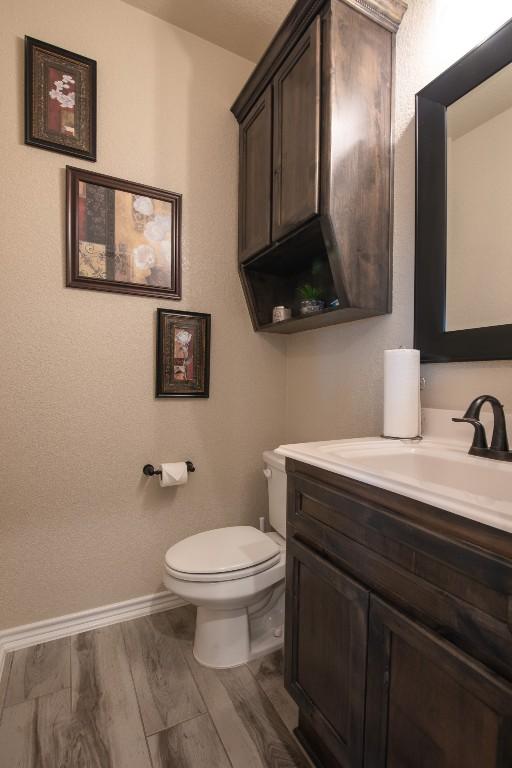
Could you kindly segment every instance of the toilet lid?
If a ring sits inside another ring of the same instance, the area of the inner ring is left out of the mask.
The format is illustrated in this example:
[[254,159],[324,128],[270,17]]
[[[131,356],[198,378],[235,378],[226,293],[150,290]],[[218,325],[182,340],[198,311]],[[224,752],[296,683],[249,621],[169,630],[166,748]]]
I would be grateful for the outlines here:
[[280,557],[280,547],[272,538],[252,526],[234,526],[202,532],[182,540],[168,550],[165,557],[166,566],[177,573],[210,575],[231,573],[243,569],[248,569],[268,563],[268,568]]

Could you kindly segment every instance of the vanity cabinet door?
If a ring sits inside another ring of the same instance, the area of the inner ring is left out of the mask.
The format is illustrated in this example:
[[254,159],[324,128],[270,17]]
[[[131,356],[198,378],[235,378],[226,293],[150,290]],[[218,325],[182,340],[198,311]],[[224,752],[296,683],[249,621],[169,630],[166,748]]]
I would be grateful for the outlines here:
[[240,158],[239,179],[239,260],[242,262],[271,244],[271,195],[272,173],[272,87],[268,86],[251,110],[240,126],[240,143],[239,154]]
[[311,26],[290,53],[274,79],[274,142],[273,215],[272,232],[273,240],[278,240],[319,212],[320,119],[320,87],[321,69],[320,46],[320,18],[317,17]]
[[435,634],[412,621],[372,595],[370,613],[367,702],[366,709],[365,761],[367,768],[493,768],[509,768],[512,764],[512,686]]
[[362,766],[369,592],[309,548],[292,539],[287,540],[287,584],[285,678],[286,685],[313,729],[316,738],[328,751],[335,761],[346,768]]

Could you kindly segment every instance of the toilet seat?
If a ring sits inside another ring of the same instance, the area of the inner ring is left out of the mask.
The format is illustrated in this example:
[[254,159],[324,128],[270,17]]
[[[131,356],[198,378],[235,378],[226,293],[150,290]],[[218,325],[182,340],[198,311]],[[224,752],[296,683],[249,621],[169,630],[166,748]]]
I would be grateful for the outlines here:
[[200,582],[207,582],[211,583],[215,582],[239,580],[261,573],[268,570],[279,562],[280,558],[280,553],[270,560],[253,567],[221,573],[204,574],[196,573],[181,572],[171,568],[166,564],[165,569],[168,574],[181,581]]
[[168,574],[181,581],[214,582],[247,578],[267,570],[279,562],[281,555],[281,548],[274,538],[251,526],[233,526],[203,532],[182,540],[168,550],[165,557],[165,569]]

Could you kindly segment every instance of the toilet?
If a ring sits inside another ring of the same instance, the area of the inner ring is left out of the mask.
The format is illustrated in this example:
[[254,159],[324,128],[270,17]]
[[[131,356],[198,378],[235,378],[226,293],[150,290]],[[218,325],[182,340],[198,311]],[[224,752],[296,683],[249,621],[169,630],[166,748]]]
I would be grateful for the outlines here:
[[270,524],[274,530],[266,534],[253,526],[234,526],[206,531],[186,538],[170,548],[165,555],[164,584],[171,592],[198,607],[193,652],[197,661],[205,666],[216,668],[234,667],[278,649],[283,643],[285,573],[286,499],[285,459],[271,450],[263,453],[264,473],[268,484]]

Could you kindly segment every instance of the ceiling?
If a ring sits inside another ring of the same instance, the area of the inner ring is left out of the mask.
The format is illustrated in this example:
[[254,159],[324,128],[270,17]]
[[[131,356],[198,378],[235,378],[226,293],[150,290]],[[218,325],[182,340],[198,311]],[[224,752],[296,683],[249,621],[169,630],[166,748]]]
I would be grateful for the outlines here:
[[280,24],[292,6],[295,0],[123,0],[126,2],[239,55],[253,61],[257,61],[269,43]]

